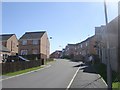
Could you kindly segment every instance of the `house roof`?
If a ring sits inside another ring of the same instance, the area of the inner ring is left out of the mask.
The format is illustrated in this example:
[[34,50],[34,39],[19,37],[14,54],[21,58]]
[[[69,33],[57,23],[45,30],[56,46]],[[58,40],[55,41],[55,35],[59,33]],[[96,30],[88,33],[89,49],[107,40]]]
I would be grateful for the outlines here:
[[1,35],[0,36],[0,41],[3,40],[7,40],[12,36],[16,34],[3,34]]
[[95,37],[95,35],[94,35],[90,37],[89,37],[85,40],[80,43],[83,43]]
[[27,32],[19,39],[32,39],[41,38],[46,31],[42,31],[38,32]]
[[10,50],[2,45],[0,45],[0,51],[5,52],[10,52]]
[[50,54],[52,55],[59,52],[59,53],[63,53],[62,52],[61,50],[57,50],[52,53]]
[[68,44],[68,46],[76,46],[76,44]]

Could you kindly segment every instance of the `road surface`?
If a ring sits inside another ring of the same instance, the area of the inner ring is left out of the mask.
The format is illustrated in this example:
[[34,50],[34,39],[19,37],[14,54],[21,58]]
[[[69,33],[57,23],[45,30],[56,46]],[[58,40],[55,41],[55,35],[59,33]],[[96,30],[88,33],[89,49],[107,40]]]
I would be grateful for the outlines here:
[[55,62],[51,63],[51,67],[46,68],[38,71],[36,72],[31,73],[24,75],[12,78],[5,80],[2,81],[2,88],[67,88],[71,80],[79,67],[73,67],[79,65],[80,61],[79,63],[77,62],[72,62],[68,60],[64,59],[57,59]]

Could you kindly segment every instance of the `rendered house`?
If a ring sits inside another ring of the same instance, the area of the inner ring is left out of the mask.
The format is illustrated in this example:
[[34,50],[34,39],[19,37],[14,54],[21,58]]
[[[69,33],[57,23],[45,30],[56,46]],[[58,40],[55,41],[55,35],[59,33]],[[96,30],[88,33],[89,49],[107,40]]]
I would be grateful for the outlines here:
[[99,49],[98,47],[99,51],[98,49],[99,54],[98,52],[100,59],[101,57],[101,62],[107,65],[107,60],[108,54],[107,56],[108,48],[109,45],[109,54],[110,62],[112,70],[117,71],[119,71],[120,64],[119,64],[120,62],[119,55],[120,57],[119,52],[119,45],[120,47],[119,42],[120,42],[119,38],[119,34],[118,34],[120,30],[119,31],[120,21],[120,15],[118,16],[108,23],[107,26],[103,26],[103,25],[99,27],[95,27],[95,29],[96,33],[95,31],[96,39],[97,43],[98,41],[98,45]]
[[47,34],[47,32],[45,31],[42,31],[38,32],[26,32],[19,40],[19,55],[27,55],[31,57],[34,56],[38,58],[39,59],[45,59],[49,58],[50,46],[49,40]]

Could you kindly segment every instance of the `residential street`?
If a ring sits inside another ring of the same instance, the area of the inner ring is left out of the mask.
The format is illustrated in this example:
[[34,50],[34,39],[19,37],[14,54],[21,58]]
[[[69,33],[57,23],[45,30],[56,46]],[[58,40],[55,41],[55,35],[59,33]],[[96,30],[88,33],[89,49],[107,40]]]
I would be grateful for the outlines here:
[[53,62],[51,65],[51,67],[46,68],[39,71],[24,75],[17,77],[12,78],[7,80],[3,80],[2,84],[3,88],[67,88],[67,87],[76,71],[79,68],[77,67],[73,67],[75,66],[79,64],[80,63],[75,62],[71,62],[68,60],[64,60],[60,59],[62,60],[58,59],[60,60],[56,60],[56,62]]
[[[88,72],[89,70],[93,70],[91,68],[87,70],[86,69],[86,73],[82,68],[87,66],[81,66],[80,65],[80,63],[82,62],[77,63],[79,62],[72,62],[68,60],[63,59],[59,59],[57,60],[56,61],[51,63],[51,67],[50,67],[40,70],[39,71],[24,75],[20,76],[5,80],[2,81],[2,84],[3,88],[67,88],[73,77],[79,67],[79,65],[80,67],[80,70],[79,69],[78,73],[73,81],[71,87],[69,88],[104,88],[106,87],[102,80],[101,79],[101,78],[96,82],[93,81],[99,78],[97,74],[95,73]],[[90,82],[92,82],[92,84],[90,85],[86,85],[90,83]]]

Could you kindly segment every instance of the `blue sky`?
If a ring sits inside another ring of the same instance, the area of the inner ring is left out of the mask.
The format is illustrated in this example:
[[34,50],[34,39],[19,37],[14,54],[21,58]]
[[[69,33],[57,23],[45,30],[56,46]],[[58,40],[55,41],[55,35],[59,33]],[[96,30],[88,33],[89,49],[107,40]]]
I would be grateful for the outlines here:
[[[56,50],[61,50],[69,43],[76,43],[80,42],[90,36],[94,35],[96,26],[100,26],[104,24],[105,24],[104,15],[104,10],[103,3],[101,2],[62,2],[39,2],[35,3],[31,2],[24,3],[26,2],[4,2],[2,5],[2,33],[14,33],[17,35],[18,39],[26,32],[29,31],[43,31],[43,30],[47,31],[48,35],[48,37],[52,37],[51,41],[50,39],[51,48],[50,52],[52,52]],[[116,3],[109,3],[108,5],[107,3],[108,9],[108,17],[109,21],[110,21],[115,18],[118,14],[117,5]]]

